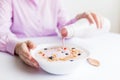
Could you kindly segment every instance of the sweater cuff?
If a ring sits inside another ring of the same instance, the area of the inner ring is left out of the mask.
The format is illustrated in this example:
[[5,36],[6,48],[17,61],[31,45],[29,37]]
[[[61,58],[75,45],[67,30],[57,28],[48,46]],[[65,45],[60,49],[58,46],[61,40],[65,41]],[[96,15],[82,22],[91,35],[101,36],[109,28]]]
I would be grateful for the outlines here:
[[16,45],[19,41],[16,39],[12,39],[8,41],[6,47],[7,52],[8,52],[13,55],[14,55],[14,50]]

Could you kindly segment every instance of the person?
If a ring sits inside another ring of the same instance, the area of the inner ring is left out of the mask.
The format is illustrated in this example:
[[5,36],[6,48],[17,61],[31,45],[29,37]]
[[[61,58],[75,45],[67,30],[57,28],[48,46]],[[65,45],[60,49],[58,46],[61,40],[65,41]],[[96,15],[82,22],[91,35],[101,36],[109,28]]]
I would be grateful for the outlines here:
[[76,24],[75,22],[81,19],[86,18],[90,23],[91,24],[96,24],[96,27],[100,28],[103,27],[101,22],[102,22],[99,16],[94,13],[81,13],[76,16],[72,19],[70,19],[66,16],[69,16],[65,13],[64,8],[63,6],[62,8],[60,1],[58,0],[0,0],[0,51],[6,52],[11,54],[13,55],[17,55],[27,64],[33,67],[38,68],[39,68],[39,64],[37,62],[30,54],[29,50],[35,48],[36,46],[33,42],[29,40],[21,42],[22,37],[23,38],[36,37],[48,36],[57,35],[56,29],[59,30],[60,34],[64,37],[66,37],[68,33],[66,29],[64,27],[72,24]]

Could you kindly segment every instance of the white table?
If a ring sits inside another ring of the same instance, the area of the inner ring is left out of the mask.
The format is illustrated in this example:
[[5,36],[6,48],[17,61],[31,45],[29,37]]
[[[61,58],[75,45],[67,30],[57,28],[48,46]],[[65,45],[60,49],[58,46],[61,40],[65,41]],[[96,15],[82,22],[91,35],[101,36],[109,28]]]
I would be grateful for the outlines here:
[[[53,75],[49,74],[42,70],[38,71],[33,69],[26,65],[17,57],[12,56],[3,52],[0,52],[0,80],[120,80],[120,35],[111,33],[109,33],[107,34],[102,35],[95,37],[89,38],[85,38],[79,39],[81,38],[75,38],[67,41],[72,41],[82,46],[83,46],[90,51],[90,57],[94,58],[99,60],[101,64],[100,67],[94,67],[88,64],[87,61],[83,61],[85,62],[80,64],[82,66],[77,70],[72,73],[73,74],[65,75]],[[35,41],[35,42],[40,44],[41,43],[48,42],[52,42],[56,41],[60,42],[60,39],[56,37],[51,37],[47,38],[43,37],[45,38],[41,38],[31,39],[31,40]],[[50,40],[48,41],[46,40]]]

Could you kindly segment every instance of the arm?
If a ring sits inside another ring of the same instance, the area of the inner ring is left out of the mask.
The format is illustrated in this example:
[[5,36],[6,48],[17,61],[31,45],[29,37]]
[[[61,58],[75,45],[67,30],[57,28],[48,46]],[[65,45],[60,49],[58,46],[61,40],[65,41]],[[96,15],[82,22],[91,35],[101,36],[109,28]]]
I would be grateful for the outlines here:
[[18,40],[16,36],[11,32],[10,28],[12,25],[12,8],[11,1],[9,0],[0,0],[0,51],[8,52],[12,54],[16,53],[25,63],[33,67],[38,68],[39,68],[39,64],[37,62],[30,54],[29,50],[33,48],[34,48],[34,43],[30,41],[20,42]]
[[110,21],[107,19],[103,17],[101,17],[101,26],[97,26],[97,24],[95,23],[90,24],[88,20],[84,18],[77,21],[73,24],[68,26],[65,26],[62,30],[61,32],[65,32],[66,29],[67,34],[66,33],[62,33],[67,35],[65,35],[65,36],[69,38],[73,36],[76,37],[88,37],[93,36],[100,35],[104,33],[109,32],[110,28]]
[[9,52],[9,53],[14,54],[14,50],[15,46],[18,41],[15,35],[11,32],[10,28],[12,24],[12,9],[11,0],[0,0],[0,51]]
[[110,21],[107,19],[97,15],[96,14],[91,12],[92,13],[85,13],[79,14],[74,18],[65,24],[61,26],[63,27],[64,25],[64,28],[61,28],[61,32],[60,32],[63,37],[70,37],[75,36],[84,37],[98,35],[109,31],[110,29]]

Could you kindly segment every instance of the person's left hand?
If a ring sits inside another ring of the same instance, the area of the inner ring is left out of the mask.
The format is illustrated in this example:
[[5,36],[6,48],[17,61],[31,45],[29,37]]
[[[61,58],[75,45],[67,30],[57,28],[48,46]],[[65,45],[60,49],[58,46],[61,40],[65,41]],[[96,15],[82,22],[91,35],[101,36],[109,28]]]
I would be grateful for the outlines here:
[[96,14],[92,12],[83,12],[85,13],[81,13],[76,16],[77,21],[78,20],[84,18],[88,19],[89,23],[92,24],[96,24],[97,28],[102,28],[102,24],[101,17]]

